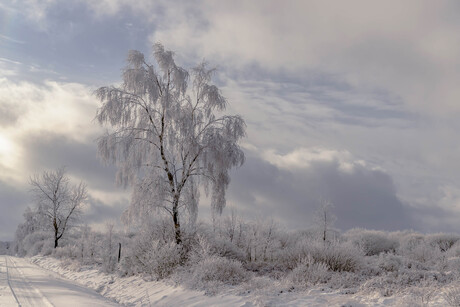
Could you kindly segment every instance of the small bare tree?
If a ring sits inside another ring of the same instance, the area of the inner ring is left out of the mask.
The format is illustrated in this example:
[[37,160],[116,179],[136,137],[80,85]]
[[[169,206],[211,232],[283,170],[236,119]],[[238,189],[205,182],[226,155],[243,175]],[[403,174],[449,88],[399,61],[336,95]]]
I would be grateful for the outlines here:
[[327,240],[327,235],[330,231],[336,221],[336,217],[331,211],[334,206],[331,202],[326,200],[322,200],[316,211],[314,218],[314,222],[316,226],[321,233],[322,240],[325,241]]
[[61,167],[55,171],[44,171],[41,175],[37,174],[33,175],[30,179],[30,184],[32,187],[32,192],[38,208],[37,212],[41,213],[54,234],[54,248],[58,247],[58,243],[72,223],[76,219],[83,204],[87,197],[86,185],[82,182],[77,185],[71,185],[68,178],[65,174],[65,168]]
[[100,139],[98,144],[99,154],[106,162],[118,165],[118,182],[133,185],[134,189],[131,205],[128,211],[128,221],[130,215],[136,218],[158,208],[170,215],[175,234],[176,243],[182,243],[181,217],[188,216],[192,222],[196,218],[200,184],[204,184],[206,192],[210,187],[213,210],[220,214],[225,205],[225,191],[230,181],[229,174],[230,169],[243,163],[244,155],[238,144],[239,140],[245,135],[245,122],[239,115],[230,116],[222,114],[227,105],[227,101],[216,86],[210,83],[214,69],[208,69],[204,62],[192,69],[191,73],[175,64],[172,51],[165,50],[161,44],[155,44],[153,54],[156,64],[148,64],[143,54],[137,51],[131,51],[128,56],[128,64],[123,73],[123,84],[118,87],[113,86],[101,87],[96,91],[96,95],[103,104],[97,111],[96,120],[112,129]]

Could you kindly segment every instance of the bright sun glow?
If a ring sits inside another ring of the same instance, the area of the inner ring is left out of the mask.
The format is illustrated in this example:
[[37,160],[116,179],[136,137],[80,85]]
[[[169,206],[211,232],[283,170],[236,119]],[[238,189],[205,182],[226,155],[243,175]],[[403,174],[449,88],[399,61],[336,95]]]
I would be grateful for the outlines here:
[[10,153],[13,149],[13,145],[11,141],[6,137],[0,134],[0,155],[6,155]]
[[13,142],[7,137],[4,135],[0,134],[0,163],[4,166],[9,168],[13,166],[15,159],[16,154],[15,153],[15,146]]

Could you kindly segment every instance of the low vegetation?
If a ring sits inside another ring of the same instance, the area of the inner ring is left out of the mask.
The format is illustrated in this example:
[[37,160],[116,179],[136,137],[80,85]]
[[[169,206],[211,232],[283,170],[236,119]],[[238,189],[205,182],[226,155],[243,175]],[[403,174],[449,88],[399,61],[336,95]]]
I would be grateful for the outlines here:
[[[213,225],[198,223],[188,231],[182,244],[176,244],[174,226],[161,219],[141,231],[114,231],[114,226],[108,226],[105,232],[90,231],[89,227],[73,228],[60,247],[54,249],[52,240],[41,231],[31,233],[11,247],[16,254],[30,256],[38,254],[73,260],[81,266],[88,265],[94,266],[107,273],[117,274],[121,277],[140,275],[149,280],[168,280],[212,294],[218,293],[224,286],[247,288],[258,283],[261,278],[278,287],[280,291],[301,291],[320,285],[334,289],[340,289],[347,293],[361,292],[365,294],[376,293],[388,297],[397,294],[432,293],[425,289],[444,289],[445,303],[457,307],[460,288],[456,282],[460,275],[460,236],[453,234],[422,234],[411,231],[397,232],[374,231],[362,229],[353,229],[343,233],[338,233],[329,240],[323,241],[323,231],[284,231],[272,221],[246,221],[233,216],[216,219]],[[118,255],[121,246],[120,260]]]

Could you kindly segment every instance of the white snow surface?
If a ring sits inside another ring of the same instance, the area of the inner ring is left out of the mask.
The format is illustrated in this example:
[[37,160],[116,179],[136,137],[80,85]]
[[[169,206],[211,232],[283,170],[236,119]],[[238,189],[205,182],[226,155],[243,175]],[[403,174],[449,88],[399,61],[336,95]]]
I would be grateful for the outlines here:
[[[364,293],[345,294],[338,290],[332,290],[322,287],[316,287],[304,292],[286,292],[273,291],[277,287],[260,288],[254,287],[257,277],[253,277],[252,286],[246,286],[250,290],[244,291],[244,287],[228,287],[215,296],[209,296],[201,292],[188,289],[170,282],[158,281],[146,281],[140,276],[122,277],[112,274],[105,274],[93,267],[81,265],[75,262],[47,257],[38,256],[31,258],[19,258],[7,256],[0,256],[0,306],[70,306],[118,306],[114,301],[126,306],[222,306],[226,307],[235,306],[247,307],[264,306],[341,306],[353,307],[370,306],[417,306],[415,297],[409,294],[384,297],[379,294]],[[440,290],[427,306],[447,306]],[[19,301],[20,305],[16,302],[15,295]]]
[[0,256],[0,306],[42,307],[65,306],[73,305],[71,307],[82,306],[119,306],[119,305],[102,296],[95,291],[68,280],[60,278],[58,274],[41,268],[25,259],[7,256]]

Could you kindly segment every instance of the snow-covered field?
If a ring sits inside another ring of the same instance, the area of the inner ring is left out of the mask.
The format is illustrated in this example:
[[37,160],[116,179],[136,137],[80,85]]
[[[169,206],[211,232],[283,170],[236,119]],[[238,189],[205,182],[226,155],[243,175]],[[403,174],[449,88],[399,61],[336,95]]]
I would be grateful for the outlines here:
[[[441,290],[434,292],[428,304],[425,304],[416,292],[395,295],[391,297],[385,297],[377,293],[365,293],[346,294],[339,290],[332,290],[322,287],[315,287],[303,292],[273,292],[276,287],[262,287],[258,289],[254,285],[258,279],[252,280],[252,285],[244,285],[237,287],[229,287],[215,296],[209,296],[201,292],[191,290],[168,282],[146,281],[138,276],[122,278],[115,275],[102,273],[97,268],[81,267],[75,262],[58,260],[50,257],[37,256],[27,259],[43,268],[42,272],[46,272],[50,278],[56,273],[65,278],[77,282],[83,286],[93,289],[102,295],[123,305],[132,306],[241,306],[249,307],[254,306],[351,306],[355,307],[364,306],[447,306]],[[14,258],[16,262],[26,263],[26,260]],[[67,306],[63,304],[54,306]]]

